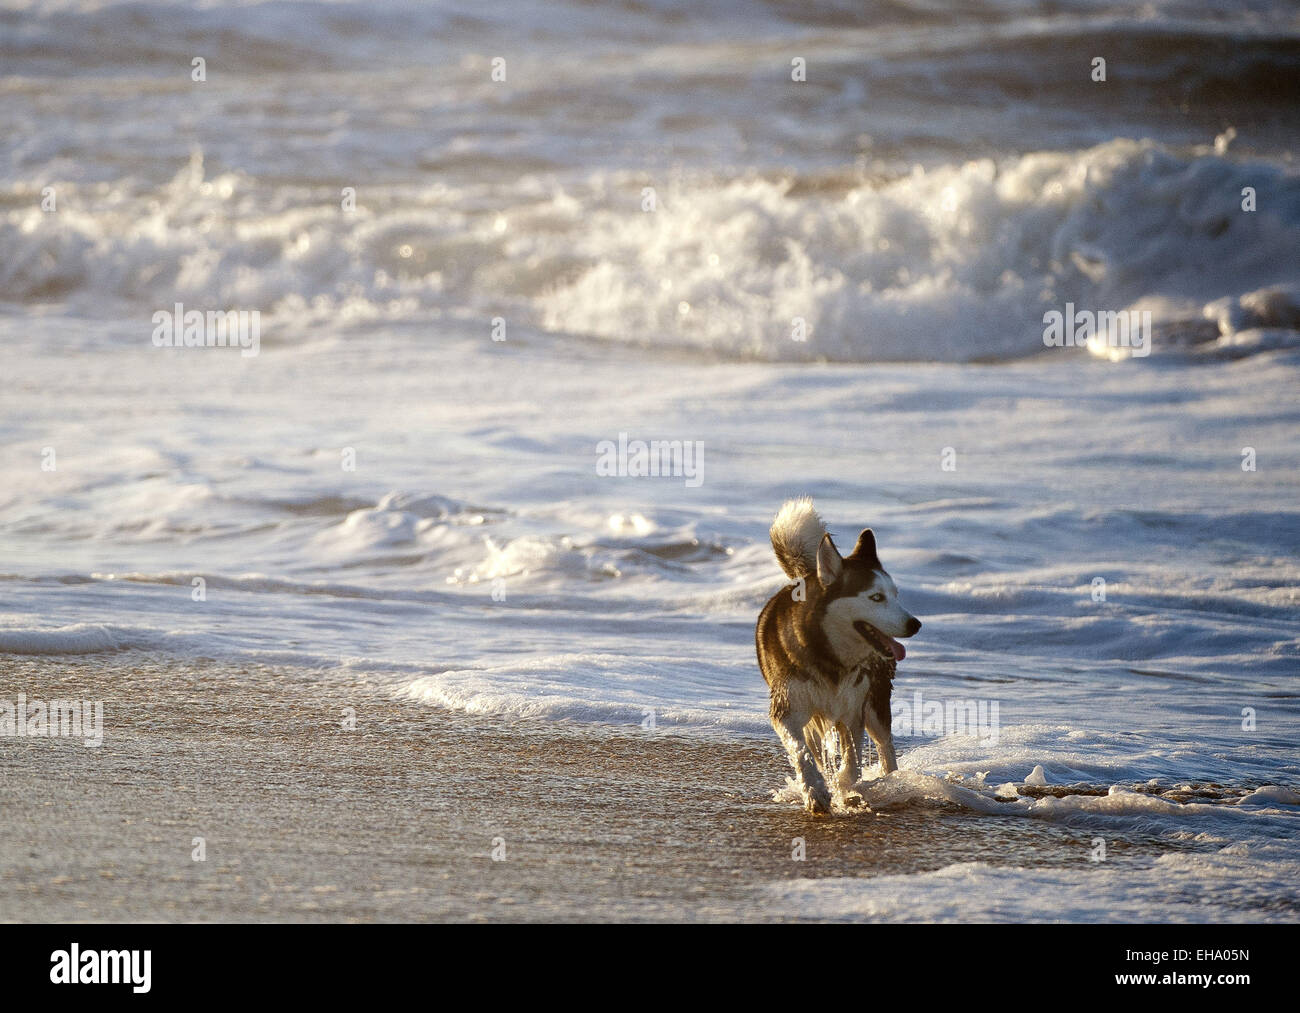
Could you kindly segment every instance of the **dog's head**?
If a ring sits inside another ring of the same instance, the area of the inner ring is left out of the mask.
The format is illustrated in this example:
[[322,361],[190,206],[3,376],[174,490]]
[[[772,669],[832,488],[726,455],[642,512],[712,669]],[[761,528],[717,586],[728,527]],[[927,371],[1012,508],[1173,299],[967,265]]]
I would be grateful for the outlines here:
[[834,646],[846,663],[865,655],[862,644],[879,655],[901,661],[906,655],[905,647],[894,638],[910,638],[920,630],[922,623],[900,605],[897,587],[878,559],[874,533],[869,529],[863,529],[850,556],[842,557],[828,534],[820,542],[817,557],[817,576],[826,594],[826,625]]

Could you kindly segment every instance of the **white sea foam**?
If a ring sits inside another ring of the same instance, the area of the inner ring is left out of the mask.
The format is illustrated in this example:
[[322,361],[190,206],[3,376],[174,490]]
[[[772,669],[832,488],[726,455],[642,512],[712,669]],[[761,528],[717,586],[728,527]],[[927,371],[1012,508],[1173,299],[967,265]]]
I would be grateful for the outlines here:
[[1295,920],[1295,908],[1277,903],[1279,891],[1285,892],[1300,872],[1293,849],[1265,849],[1256,854],[1229,848],[1211,854],[1169,854],[1141,864],[1080,861],[1078,868],[973,862],[950,865],[931,872],[863,878],[796,879],[771,885],[760,893],[766,909],[788,916],[850,921],[939,922],[1041,921],[1222,923]]
[[51,629],[10,627],[0,626],[0,652],[21,655],[75,655],[101,653],[139,644],[120,629],[100,624],[79,623]]
[[[375,191],[367,214],[348,217],[310,192],[277,194],[273,210],[257,197],[257,182],[234,173],[209,174],[198,157],[159,192],[142,181],[120,181],[88,211],[82,186],[69,185],[57,230],[38,206],[14,206],[0,216],[0,243],[14,252],[0,269],[0,285],[14,300],[40,300],[57,291],[81,306],[125,296],[142,305],[257,309],[266,314],[265,341],[284,340],[286,320],[397,318],[507,304],[514,320],[621,343],[672,344],[727,356],[785,359],[978,361],[1043,353],[1044,314],[1072,305],[1098,312],[1153,306],[1155,355],[1209,345],[1242,351],[1300,345],[1300,295],[1290,282],[1300,206],[1300,175],[1264,163],[1236,163],[1213,153],[1179,154],[1152,142],[1113,140],[1089,150],[971,161],[885,180],[847,180],[808,189],[795,177],[726,179],[703,175],[675,181],[652,214],[628,210],[637,180],[624,177],[545,186],[504,215],[527,229],[517,238],[494,217],[446,211],[448,205],[479,203],[475,188],[454,192],[441,183],[416,193]],[[1250,215],[1225,198],[1249,185],[1269,192],[1269,201]],[[1216,252],[1230,244],[1237,251],[1226,261]],[[801,320],[805,339],[791,337]]]

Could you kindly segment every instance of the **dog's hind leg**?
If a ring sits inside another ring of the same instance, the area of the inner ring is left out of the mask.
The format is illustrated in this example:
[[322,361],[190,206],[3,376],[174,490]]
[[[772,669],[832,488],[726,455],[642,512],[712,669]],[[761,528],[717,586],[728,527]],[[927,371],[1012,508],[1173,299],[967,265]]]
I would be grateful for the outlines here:
[[785,747],[796,776],[806,809],[810,812],[824,814],[830,812],[831,798],[823,777],[804,737],[804,728],[809,719],[809,715],[794,715],[786,708],[779,708],[774,705],[771,714],[771,721],[774,729]]
[[824,736],[824,730],[818,718],[813,717],[805,725],[803,729],[803,740],[824,778],[827,767],[826,753],[827,745]]

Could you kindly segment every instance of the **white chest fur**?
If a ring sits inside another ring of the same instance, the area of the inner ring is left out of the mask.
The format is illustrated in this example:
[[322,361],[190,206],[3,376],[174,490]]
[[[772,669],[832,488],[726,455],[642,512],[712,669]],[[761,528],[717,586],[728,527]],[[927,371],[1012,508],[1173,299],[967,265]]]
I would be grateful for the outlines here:
[[851,727],[862,722],[863,710],[870,687],[870,680],[865,672],[851,671],[834,686],[823,680],[814,678],[792,682],[789,689],[791,709],[796,712],[821,717],[833,723],[843,723]]

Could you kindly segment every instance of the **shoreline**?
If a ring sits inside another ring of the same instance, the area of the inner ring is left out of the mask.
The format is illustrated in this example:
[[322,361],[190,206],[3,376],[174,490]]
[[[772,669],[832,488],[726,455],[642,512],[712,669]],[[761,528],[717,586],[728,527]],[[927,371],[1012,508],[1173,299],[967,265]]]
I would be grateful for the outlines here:
[[[817,819],[771,796],[786,780],[786,762],[777,742],[753,745],[541,721],[515,722],[445,711],[378,691],[359,678],[325,686],[294,671],[125,653],[111,657],[3,657],[5,692],[35,699],[104,700],[104,745],[94,748],[70,739],[0,739],[0,800],[11,817],[0,845],[0,918],[7,921],[717,921],[818,920],[822,912],[766,906],[770,890],[798,881],[936,872],[953,864],[1068,866],[1084,861],[1091,833],[1046,821],[973,814],[956,806],[927,805]],[[1115,841],[1115,862],[1144,861],[1173,849],[1157,841]],[[342,728],[346,706],[355,710],[356,730]],[[796,838],[803,839],[804,860],[793,860]],[[205,861],[193,860],[201,837]]]

